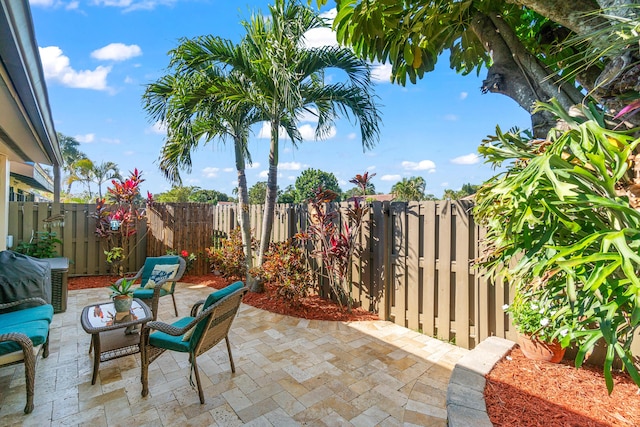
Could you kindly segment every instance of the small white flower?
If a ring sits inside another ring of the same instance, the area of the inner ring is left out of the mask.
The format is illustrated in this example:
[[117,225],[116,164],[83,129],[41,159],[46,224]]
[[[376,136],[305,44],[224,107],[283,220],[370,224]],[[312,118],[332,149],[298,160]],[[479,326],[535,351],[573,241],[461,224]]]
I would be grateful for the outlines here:
[[539,311],[539,314],[544,314],[545,309],[543,308],[542,307]]
[[548,318],[545,318],[541,319],[540,323],[542,327],[545,327],[549,325],[550,321]]
[[538,305],[534,303],[530,303],[532,304],[530,306],[532,310],[538,310]]
[[563,337],[565,337],[568,333],[568,329],[565,328],[561,330],[560,329],[559,334]]
[[506,304],[502,306],[502,308],[505,312],[509,307],[509,306],[510,305]]

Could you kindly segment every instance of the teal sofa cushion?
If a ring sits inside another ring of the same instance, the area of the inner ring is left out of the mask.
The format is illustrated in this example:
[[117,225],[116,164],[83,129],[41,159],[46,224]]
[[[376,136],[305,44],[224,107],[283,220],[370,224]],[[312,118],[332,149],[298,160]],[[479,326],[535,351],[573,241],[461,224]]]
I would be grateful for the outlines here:
[[164,265],[179,264],[179,256],[175,256],[171,255],[172,256],[150,257],[146,258],[143,268],[141,279],[141,287],[144,287],[149,279],[153,270],[156,265]]
[[31,321],[45,320],[49,323],[52,321],[54,310],[52,305],[46,304],[47,305],[42,305],[0,314],[0,327],[5,327],[20,324]]
[[[152,289],[151,289],[138,288],[134,290],[133,296],[134,298],[145,299],[149,299],[153,298],[153,294],[154,290]],[[167,295],[168,293],[167,291],[161,288],[160,291],[160,295],[161,297]]]
[[[157,330],[149,335],[149,344],[156,347],[182,352],[188,352],[191,350],[190,341],[182,341],[182,335],[178,336],[173,336]],[[184,327],[194,319],[193,317],[185,317],[173,323],[172,326],[179,328]]]
[[[45,343],[47,339],[49,331],[49,322],[46,320],[35,320],[9,326],[0,325],[0,335],[10,333],[21,333],[29,337],[32,342],[34,347]],[[18,343],[11,341],[6,341],[1,343],[0,344],[0,355],[1,355],[23,350]]]

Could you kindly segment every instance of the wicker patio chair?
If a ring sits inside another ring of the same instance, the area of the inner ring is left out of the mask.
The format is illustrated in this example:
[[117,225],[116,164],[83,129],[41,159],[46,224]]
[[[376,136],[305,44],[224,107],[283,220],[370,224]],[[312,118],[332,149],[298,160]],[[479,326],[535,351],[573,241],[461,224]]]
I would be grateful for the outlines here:
[[[117,281],[115,285],[119,285],[122,280],[141,280],[140,286],[134,289],[133,297],[141,299],[151,308],[153,316],[153,320],[157,320],[157,312],[160,298],[167,295],[171,295],[174,307],[175,315],[178,316],[178,312],[174,294],[176,282],[181,279],[186,269],[186,262],[181,256],[170,255],[158,257],[147,257],[143,266],[134,277],[126,277]],[[168,277],[158,276],[160,279],[154,281],[154,272],[168,266],[178,266],[177,271]],[[152,279],[153,283],[149,284]]]
[[40,354],[45,358],[49,356],[49,325],[53,317],[54,307],[41,298],[35,297],[8,303],[0,304],[0,311],[9,309],[14,310],[21,305],[31,306],[32,307],[0,315],[0,366],[4,366],[25,363],[26,401],[24,411],[27,415],[34,410],[34,393],[36,364]]
[[[142,370],[141,377],[143,397],[149,395],[148,374],[149,364],[159,357],[164,351],[169,350],[188,353],[191,367],[195,375],[201,404],[205,402],[197,364],[197,357],[217,345],[221,340],[225,339],[232,372],[235,373],[235,367],[232,356],[228,335],[232,323],[239,308],[241,301],[247,290],[242,282],[237,282],[209,295],[205,301],[198,301],[192,308],[190,317],[183,318],[170,325],[159,321],[148,322],[142,330],[141,345],[141,358]],[[202,311],[197,313],[201,305]]]

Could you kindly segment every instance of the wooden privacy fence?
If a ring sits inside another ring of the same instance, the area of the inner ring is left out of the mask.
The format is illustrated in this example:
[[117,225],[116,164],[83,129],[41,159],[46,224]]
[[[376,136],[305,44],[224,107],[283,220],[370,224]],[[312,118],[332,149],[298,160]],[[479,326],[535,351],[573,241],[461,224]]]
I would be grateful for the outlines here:
[[[476,272],[471,264],[478,254],[481,230],[473,221],[470,202],[427,201],[404,203],[373,202],[361,234],[362,255],[353,261],[353,297],[361,305],[398,324],[457,344],[466,348],[472,348],[486,337],[493,335],[515,339],[515,333],[501,307],[509,302],[509,288],[503,284],[491,285]],[[237,205],[187,204],[157,204],[149,212],[148,254],[158,256],[170,249],[177,250],[185,249],[198,254],[198,262],[192,272],[201,274],[209,271],[204,255],[204,248],[216,244],[216,237],[225,237],[237,224]],[[306,229],[308,213],[306,205],[277,205],[272,235],[272,241],[283,241]],[[251,227],[254,236],[260,236],[264,205],[251,205],[249,209]],[[331,207],[341,212],[336,221],[341,224],[348,204],[342,203]],[[321,293],[328,294],[328,287],[320,275]]]
[[[54,211],[53,203],[15,202],[9,202],[9,227],[8,234],[13,236],[13,249],[21,242],[29,242],[34,232],[42,231],[55,232],[57,237],[63,242],[58,245],[58,255],[69,258],[69,275],[101,275],[110,274],[110,265],[106,262],[105,249],[103,242],[95,235],[95,219],[90,216],[96,211],[96,204],[59,204],[59,211]],[[137,226],[129,256],[125,271],[130,272],[136,271],[143,265],[146,254],[146,241],[147,229],[145,221],[140,221]],[[44,220],[60,214],[64,216],[64,225],[48,228]]]

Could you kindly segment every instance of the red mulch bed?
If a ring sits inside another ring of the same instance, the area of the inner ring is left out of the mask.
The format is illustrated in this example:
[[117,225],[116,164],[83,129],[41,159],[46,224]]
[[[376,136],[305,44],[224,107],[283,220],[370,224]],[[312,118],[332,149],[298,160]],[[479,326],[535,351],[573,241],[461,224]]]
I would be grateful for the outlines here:
[[577,370],[571,361],[563,361],[558,364],[535,361],[526,358],[517,346],[507,358],[498,363],[488,375],[484,394],[490,419],[494,426],[545,427],[559,426],[568,427],[640,426],[640,395],[637,387],[627,374],[614,373],[614,391],[608,395],[601,367],[587,366]]
[[[372,320],[378,320],[378,316],[361,308],[353,309],[351,313],[331,301],[315,295],[304,298],[299,305],[293,305],[276,294],[274,286],[266,285],[264,293],[247,293],[243,299],[244,303],[276,313],[313,320],[353,321]],[[95,288],[105,288],[120,278],[116,276],[83,276],[68,278],[68,289],[73,290]],[[182,276],[181,282],[196,284],[202,284],[215,289],[219,289],[231,284],[232,280],[210,274],[201,276],[191,275]],[[109,292],[105,289],[105,296]]]

